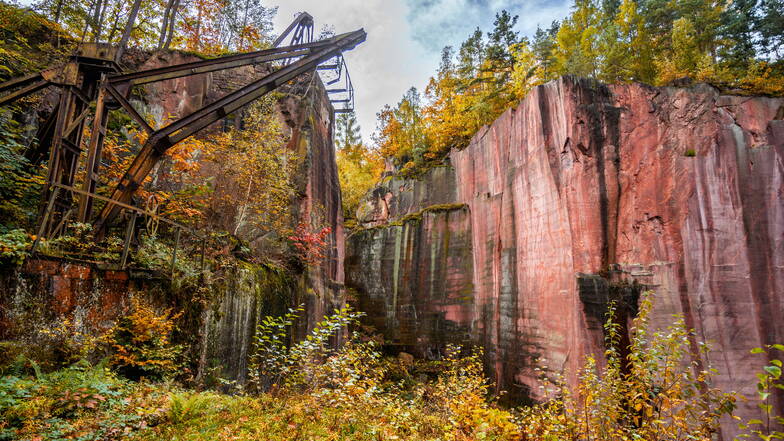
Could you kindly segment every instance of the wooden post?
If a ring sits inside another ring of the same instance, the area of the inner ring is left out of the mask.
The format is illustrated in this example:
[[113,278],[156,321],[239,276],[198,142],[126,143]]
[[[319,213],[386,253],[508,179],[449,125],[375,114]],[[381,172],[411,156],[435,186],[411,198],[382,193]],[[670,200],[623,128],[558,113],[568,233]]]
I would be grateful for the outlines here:
[[95,192],[97,184],[97,178],[100,165],[103,141],[106,131],[108,116],[108,109],[105,105],[106,92],[105,83],[105,74],[103,74],[101,80],[96,105],[88,149],[87,161],[85,167],[86,173],[82,189],[86,193],[81,193],[79,198],[78,217],[78,222],[84,222],[88,221],[91,213],[93,201],[89,194]]
[[128,222],[123,250],[120,263],[120,269],[125,269],[127,263],[127,259],[129,252],[131,241],[132,241],[133,233],[137,216],[137,213],[133,212],[130,212],[130,218]]
[[35,252],[40,242],[41,238],[45,233],[49,220],[52,211],[57,197],[59,192],[59,187],[55,187],[52,192],[46,207],[42,216],[41,221],[36,238],[31,248],[30,254],[33,255]]
[[181,230],[177,227],[175,234],[175,242],[173,250],[172,258],[171,263],[171,271],[170,269],[171,276],[173,279],[175,269],[176,259],[177,250],[179,245],[180,240],[180,236]]

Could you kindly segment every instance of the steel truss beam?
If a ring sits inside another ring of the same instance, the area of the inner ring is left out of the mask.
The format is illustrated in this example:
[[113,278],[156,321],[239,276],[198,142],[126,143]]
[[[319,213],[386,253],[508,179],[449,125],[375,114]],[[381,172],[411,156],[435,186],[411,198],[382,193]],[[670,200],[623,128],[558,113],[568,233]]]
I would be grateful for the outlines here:
[[[155,165],[163,156],[168,149],[192,135],[216,122],[289,81],[303,74],[314,71],[318,65],[344,51],[352,49],[366,39],[364,29],[336,36],[324,44],[316,45],[318,49],[296,61],[215,101],[189,114],[150,134],[143,147],[117,185],[111,195],[111,199],[124,203],[130,202],[132,196]],[[95,231],[101,231],[116,217],[120,210],[117,205],[106,205],[95,222]],[[210,63],[213,68],[217,63]],[[110,93],[115,94],[109,86]],[[109,82],[114,83],[110,77]]]

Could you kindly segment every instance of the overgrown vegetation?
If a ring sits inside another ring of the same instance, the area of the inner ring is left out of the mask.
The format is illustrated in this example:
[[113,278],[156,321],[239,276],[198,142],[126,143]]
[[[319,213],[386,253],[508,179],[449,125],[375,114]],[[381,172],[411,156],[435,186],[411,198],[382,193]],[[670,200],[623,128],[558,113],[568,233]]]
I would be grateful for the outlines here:
[[[305,340],[291,343],[291,329],[301,310],[295,309],[279,317],[267,317],[259,324],[250,363],[251,380],[247,387],[235,384],[230,394],[207,391],[186,390],[170,382],[129,381],[115,374],[110,366],[123,367],[109,359],[93,367],[83,360],[53,373],[43,373],[34,363],[19,358],[0,381],[0,439],[83,439],[196,440],[231,439],[306,440],[367,440],[390,439],[431,440],[657,440],[713,439],[719,427],[719,419],[734,412],[737,394],[717,390],[712,381],[717,372],[704,364],[707,347],[700,345],[701,357],[693,353],[693,336],[678,316],[668,329],[652,329],[649,320],[653,299],[645,295],[632,325],[630,346],[622,347],[621,326],[609,319],[605,327],[607,349],[603,358],[588,357],[574,389],[547,367],[540,366],[546,402],[518,409],[503,409],[493,402],[479,351],[448,346],[441,361],[425,361],[383,356],[377,340],[348,330],[361,315],[347,308],[336,311],[315,327]],[[780,359],[782,344],[753,350],[756,354],[770,351],[769,362],[759,375],[758,398],[762,418],[740,423],[748,439],[781,439],[784,435],[775,429],[784,419],[774,414],[770,399],[771,389],[783,387]],[[120,340],[136,346],[134,354],[145,354],[145,348],[170,346],[152,335],[168,335],[170,317],[139,305],[110,335],[128,334]],[[337,337],[346,340],[338,349],[333,343]],[[158,366],[155,355],[146,366]]]
[[175,320],[181,315],[175,314],[169,309],[159,314],[138,298],[133,298],[130,313],[118,320],[117,324],[112,328],[108,336],[108,341],[112,354],[109,362],[119,373],[128,378],[137,380],[141,378],[160,379],[170,378],[177,374],[181,371],[181,355],[183,348],[178,345],[174,345],[170,342]]
[[23,138],[24,127],[18,122],[11,118],[12,111],[1,111],[0,116],[0,234],[15,227],[20,228],[30,227],[37,212],[39,197],[45,178],[43,171],[32,166],[24,155],[25,145]]
[[16,75],[28,73],[33,70],[50,67],[52,62],[63,57],[69,49],[69,36],[58,26],[41,15],[5,2],[0,2],[0,57],[0,79],[4,80]]
[[[297,260],[296,268],[311,264],[289,238],[321,234],[324,225],[308,221],[304,231],[297,230],[298,221],[293,210],[301,196],[303,183],[297,180],[304,162],[298,151],[286,148],[288,142],[277,107],[284,95],[276,91],[228,118],[222,130],[209,130],[197,138],[191,137],[168,150],[164,159],[136,193],[132,205],[151,210],[201,233],[213,247],[207,255],[207,268],[224,263],[221,255],[253,261],[272,261],[282,266]],[[54,59],[70,53],[72,41],[117,41],[136,3],[140,3],[140,15],[147,14],[135,23],[129,44],[151,49],[162,32],[173,33],[172,40],[161,45],[214,54],[237,50],[247,50],[268,45],[275,8],[244,2],[223,1],[180,4],[174,0],[162,5],[144,0],[138,2],[45,0],[26,8],[4,3],[0,4],[0,61],[10,77],[57,64]],[[21,264],[29,251],[41,206],[41,194],[47,173],[45,164],[33,166],[25,156],[25,150],[36,143],[35,130],[49,110],[43,92],[26,97],[23,105],[0,114],[0,260],[5,263]],[[123,112],[114,110],[109,113],[109,123],[102,150],[103,165],[97,192],[107,197],[148,136]],[[37,251],[44,255],[96,262],[120,262],[125,229],[111,230],[102,243],[95,244],[84,225],[72,222],[73,216],[56,238],[42,241]],[[137,220],[137,233],[133,240],[128,265],[169,273],[175,232],[143,216]],[[201,273],[199,258],[201,240],[183,233],[173,273],[191,279]],[[160,127],[174,116],[144,114],[152,127]],[[74,187],[82,186],[84,154],[76,173]],[[161,13],[172,18],[164,23]]]

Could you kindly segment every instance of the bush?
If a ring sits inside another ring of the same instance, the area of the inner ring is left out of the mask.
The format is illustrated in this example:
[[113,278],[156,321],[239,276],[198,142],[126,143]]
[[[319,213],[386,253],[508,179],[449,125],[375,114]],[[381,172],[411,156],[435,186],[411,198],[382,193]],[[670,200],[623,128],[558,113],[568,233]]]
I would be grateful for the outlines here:
[[31,236],[21,229],[15,229],[0,235],[0,263],[6,264],[21,265],[27,256],[35,236]]
[[[654,331],[650,330],[649,316],[653,303],[650,293],[646,293],[641,300],[639,315],[633,321],[631,343],[625,358],[619,333],[620,325],[609,319],[605,326],[607,348],[606,352],[607,364],[602,369],[593,357],[589,357],[580,375],[577,389],[571,392],[563,381],[558,381],[548,391],[554,398],[547,402],[523,410],[521,423],[526,440],[583,439],[646,440],[658,439],[679,440],[712,439],[719,428],[719,418],[734,411],[736,398],[734,394],[721,392],[712,386],[712,378],[717,371],[696,361],[701,354],[693,354],[688,340],[692,332],[686,330],[683,318],[677,317],[673,325],[664,330]],[[611,307],[608,317],[612,317],[614,312]]]
[[174,322],[180,314],[173,314],[171,310],[167,310],[160,314],[156,313],[150,306],[137,299],[133,299],[131,313],[120,319],[109,334],[109,344],[114,352],[109,361],[120,373],[128,378],[137,380],[143,377],[150,379],[162,379],[172,377],[180,371],[181,346],[172,344],[170,340],[174,327]]
[[[31,227],[37,214],[40,195],[45,180],[44,169],[33,167],[23,154],[26,147],[19,124],[11,119],[9,112],[1,112],[0,117],[0,224],[2,228]],[[2,57],[2,49],[0,49],[0,60]],[[3,6],[0,2],[0,10]]]
[[64,369],[48,374],[42,374],[39,369],[35,377],[0,376],[0,439],[27,439],[50,440],[68,439],[93,440],[116,439],[122,434],[141,429],[159,419],[158,411],[165,395],[149,388],[132,384],[119,378],[101,364],[93,366],[83,361]]
[[[777,353],[784,352],[784,344],[774,344],[761,348],[755,348],[750,351],[754,354],[768,354],[769,364],[763,367],[762,372],[757,373],[758,382],[756,386],[759,401],[758,406],[762,410],[763,419],[753,419],[740,424],[740,428],[748,431],[755,437],[765,441],[776,439],[784,439],[784,433],[774,429],[784,427],[784,416],[774,414],[770,396],[778,390],[784,390],[784,380],[782,376],[782,361],[777,357]],[[748,438],[749,434],[744,434],[743,438]]]
[[333,352],[329,344],[330,338],[339,334],[350,324],[355,323],[365,314],[353,312],[349,306],[338,310],[317,324],[311,332],[304,340],[292,345],[288,345],[291,328],[304,308],[301,306],[296,309],[291,309],[281,317],[266,316],[258,326],[254,336],[253,347],[249,362],[249,385],[251,390],[262,391],[285,385],[291,387],[310,385],[313,367]]

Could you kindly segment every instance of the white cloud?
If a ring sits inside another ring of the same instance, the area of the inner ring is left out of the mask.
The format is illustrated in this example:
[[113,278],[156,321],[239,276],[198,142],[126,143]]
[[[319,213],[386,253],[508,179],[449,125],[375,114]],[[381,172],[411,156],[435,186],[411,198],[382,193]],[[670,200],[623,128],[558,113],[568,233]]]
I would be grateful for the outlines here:
[[317,31],[325,24],[334,26],[336,34],[362,28],[368,32],[367,41],[345,55],[356,92],[356,111],[364,139],[368,142],[375,127],[375,115],[384,105],[397,103],[408,88],[412,86],[422,89],[436,70],[440,59],[440,49],[446,45],[459,45],[477,25],[485,31],[490,29],[496,12],[505,9],[520,16],[517,28],[524,35],[532,35],[538,24],[546,28],[552,20],[563,18],[568,12],[569,0],[288,0],[280,3],[275,25],[278,32],[284,29],[298,12],[306,11],[315,17]]
[[366,41],[353,50],[344,54],[354,84],[356,96],[356,111],[364,139],[368,141],[375,128],[375,115],[386,103],[396,103],[407,89],[412,86],[423,87],[437,66],[439,58],[411,39],[412,32],[407,21],[407,8],[402,1],[377,0],[291,0],[281,3],[276,20],[276,29],[279,33],[293,18],[297,12],[305,11],[314,16],[317,31],[325,24],[334,26],[336,34],[364,28],[368,35]]

